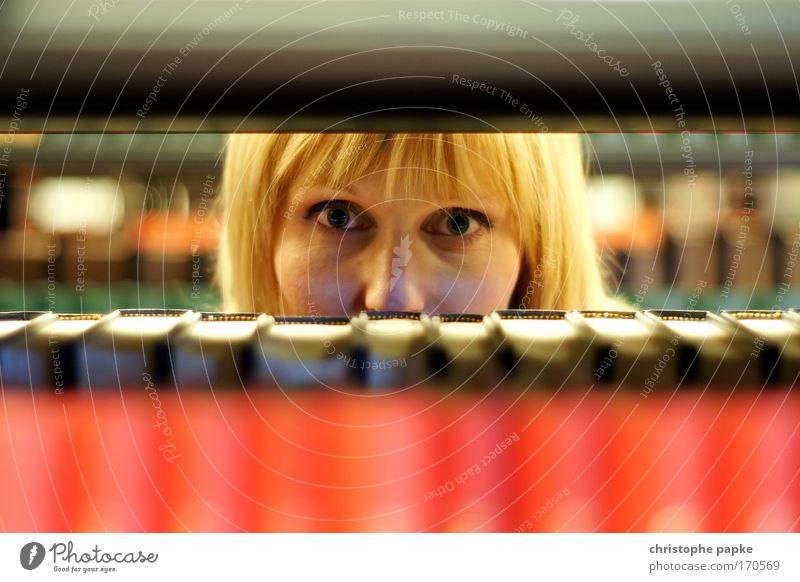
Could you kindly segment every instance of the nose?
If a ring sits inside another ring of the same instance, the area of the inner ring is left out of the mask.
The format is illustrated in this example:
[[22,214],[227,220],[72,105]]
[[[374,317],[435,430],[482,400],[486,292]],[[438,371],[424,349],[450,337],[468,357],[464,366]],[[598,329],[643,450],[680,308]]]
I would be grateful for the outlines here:
[[374,241],[374,247],[366,250],[368,255],[362,269],[364,292],[364,308],[368,310],[387,311],[408,311],[412,312],[423,311],[425,304],[425,281],[431,277],[432,273],[425,273],[423,263],[418,257],[415,261],[414,239],[409,235],[405,234],[398,237],[384,237],[383,241]]

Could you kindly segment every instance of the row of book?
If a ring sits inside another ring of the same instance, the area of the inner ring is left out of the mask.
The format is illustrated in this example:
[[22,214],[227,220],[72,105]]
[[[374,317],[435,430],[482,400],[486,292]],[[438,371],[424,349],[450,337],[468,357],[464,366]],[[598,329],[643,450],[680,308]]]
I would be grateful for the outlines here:
[[68,314],[45,312],[0,312],[0,376],[5,387],[46,392],[117,390],[148,377],[158,389],[236,389],[246,386],[282,391],[299,391],[326,386],[351,386],[366,390],[405,390],[433,384],[444,390],[481,386],[515,385],[541,389],[594,385],[640,393],[643,397],[673,386],[729,391],[741,385],[777,386],[794,384],[800,374],[800,310],[703,312],[683,310],[601,311],[500,310],[489,314],[428,314],[416,312],[364,312],[351,316],[283,316],[260,313],[192,312],[186,310],[134,309],[101,314]]
[[6,532],[131,532],[234,531],[373,532],[527,532],[550,531],[595,532],[661,531],[800,532],[800,400],[795,390],[741,387],[732,392],[669,391],[644,398],[630,393],[579,389],[551,393],[504,389],[446,393],[424,390],[370,396],[323,390],[296,393],[228,391],[182,393],[158,391],[147,380],[112,393],[51,394],[3,392],[0,449],[0,527]]

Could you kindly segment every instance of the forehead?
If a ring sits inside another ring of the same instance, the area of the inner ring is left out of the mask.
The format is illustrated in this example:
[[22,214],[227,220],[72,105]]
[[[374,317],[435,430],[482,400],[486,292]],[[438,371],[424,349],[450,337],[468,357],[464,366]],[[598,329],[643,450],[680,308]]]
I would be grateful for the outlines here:
[[358,199],[362,197],[371,201],[414,200],[431,203],[438,206],[467,206],[477,208],[488,208],[500,211],[507,209],[506,197],[499,192],[491,181],[472,176],[435,175],[429,170],[414,168],[403,168],[392,171],[381,169],[358,178],[340,190]]

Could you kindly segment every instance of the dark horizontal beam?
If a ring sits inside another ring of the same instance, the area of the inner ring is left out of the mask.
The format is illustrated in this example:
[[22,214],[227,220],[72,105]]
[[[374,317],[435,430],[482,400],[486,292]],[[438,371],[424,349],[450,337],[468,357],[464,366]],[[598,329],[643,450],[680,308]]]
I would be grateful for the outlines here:
[[0,131],[52,132],[263,131],[800,131],[800,97],[794,64],[800,63],[800,4],[781,2],[505,2],[316,2],[196,2],[176,0],[146,4],[105,0],[38,3],[7,0],[0,10]]

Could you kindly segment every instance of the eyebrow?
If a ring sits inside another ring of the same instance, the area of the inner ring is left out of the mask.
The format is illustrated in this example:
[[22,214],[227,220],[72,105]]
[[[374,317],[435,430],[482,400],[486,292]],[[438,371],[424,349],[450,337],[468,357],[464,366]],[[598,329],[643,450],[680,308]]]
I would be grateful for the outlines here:
[[[490,197],[488,199],[484,198],[481,205],[476,204],[464,203],[460,205],[452,206],[443,206],[444,209],[457,207],[474,209],[486,213],[491,213],[495,215],[495,220],[499,217],[503,217],[511,212],[506,203],[500,202]],[[345,193],[350,194],[357,198],[363,197],[361,193],[349,185],[338,189],[332,186],[320,183],[310,187],[308,191],[319,190],[328,190],[336,193],[337,195]]]
[[336,188],[332,186],[323,184],[317,184],[309,187],[308,191],[319,190],[326,190],[331,191],[335,193],[348,193],[358,197],[358,192],[348,186],[341,188]]

